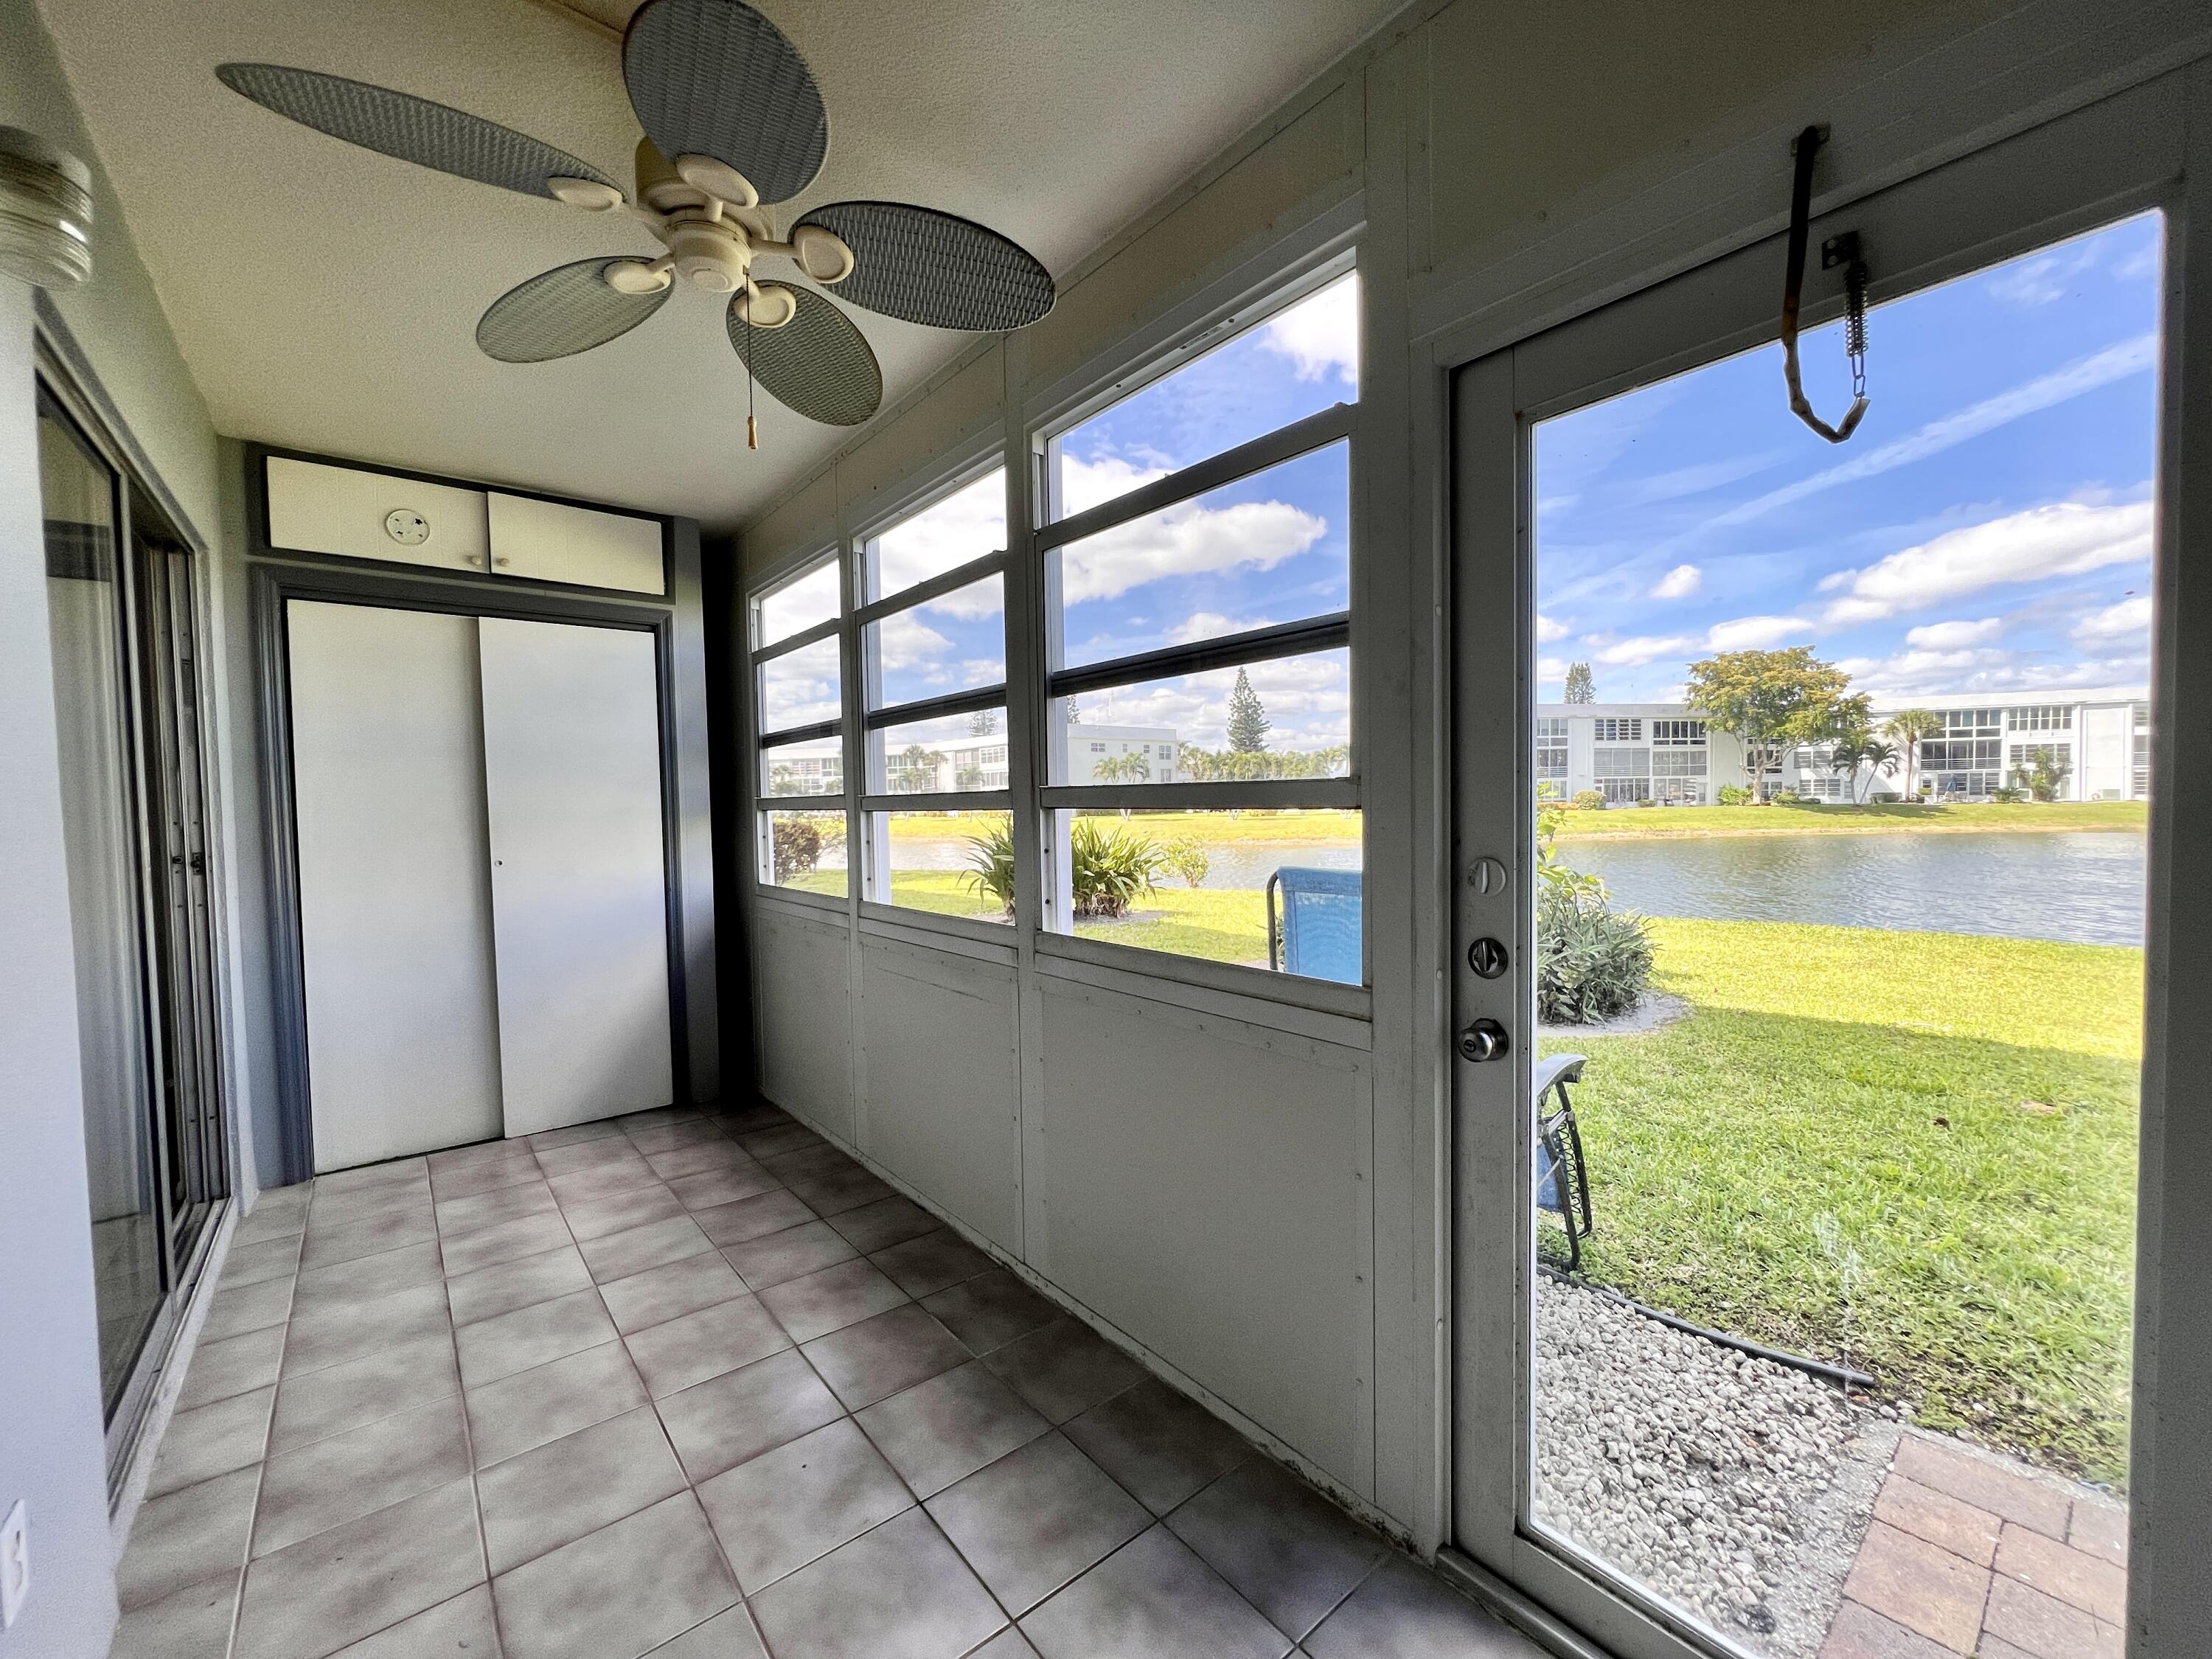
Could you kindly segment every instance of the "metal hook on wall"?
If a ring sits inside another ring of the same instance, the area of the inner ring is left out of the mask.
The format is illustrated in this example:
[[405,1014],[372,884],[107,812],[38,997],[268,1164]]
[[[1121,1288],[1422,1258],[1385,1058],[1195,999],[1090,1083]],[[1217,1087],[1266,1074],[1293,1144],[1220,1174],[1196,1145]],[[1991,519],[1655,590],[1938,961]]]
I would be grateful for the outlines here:
[[1809,208],[1813,166],[1824,134],[1820,127],[1808,125],[1794,142],[1795,169],[1781,332],[1790,409],[1808,427],[1832,443],[1843,443],[1854,433],[1870,404],[1865,392],[1866,295],[1868,276],[1856,231],[1845,232],[1823,243],[1822,269],[1844,264],[1847,307],[1845,343],[1852,373],[1855,398],[1839,426],[1831,427],[1813,409],[1802,389],[1797,347],[1802,279],[1809,233]]

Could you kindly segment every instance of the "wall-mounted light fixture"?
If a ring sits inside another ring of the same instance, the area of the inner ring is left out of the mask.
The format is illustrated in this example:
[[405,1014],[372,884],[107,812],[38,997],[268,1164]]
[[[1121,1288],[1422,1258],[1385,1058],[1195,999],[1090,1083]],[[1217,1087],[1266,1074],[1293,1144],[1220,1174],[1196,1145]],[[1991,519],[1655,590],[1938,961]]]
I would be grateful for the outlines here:
[[0,125],[0,273],[45,289],[70,286],[83,282],[92,271],[89,234],[93,209],[90,171],[86,164],[24,130]]

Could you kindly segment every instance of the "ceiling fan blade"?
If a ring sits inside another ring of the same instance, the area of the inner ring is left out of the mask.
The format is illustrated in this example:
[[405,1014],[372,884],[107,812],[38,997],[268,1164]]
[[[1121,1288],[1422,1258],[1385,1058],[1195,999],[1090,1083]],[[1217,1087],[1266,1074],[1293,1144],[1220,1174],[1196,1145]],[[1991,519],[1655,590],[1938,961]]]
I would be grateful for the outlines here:
[[376,85],[284,65],[232,62],[218,66],[215,73],[230,89],[285,117],[343,141],[441,172],[532,195],[552,198],[546,181],[555,178],[586,179],[617,189],[612,180],[580,159],[503,125],[452,107]]
[[829,121],[816,82],[803,58],[778,27],[743,0],[648,0],[633,16],[623,36],[623,61],[626,86],[641,125],[658,149],[672,161],[688,154],[711,156],[745,175],[768,204],[788,199],[807,186],[821,169],[829,143]]
[[854,268],[836,291],[853,303],[902,319],[948,329],[1000,331],[1025,326],[1043,318],[1055,301],[1054,281],[1041,262],[1015,242],[983,225],[938,210],[890,202],[855,201],[809,210],[798,222],[821,226],[842,239],[855,256]]
[[673,293],[674,284],[643,295],[623,293],[606,283],[603,273],[609,264],[635,256],[609,255],[560,265],[535,276],[501,295],[483,313],[476,330],[477,343],[486,355],[506,362],[537,362],[575,355],[605,343],[633,329],[658,310]]
[[[833,302],[810,289],[790,286],[797,309],[791,321],[778,328],[749,328],[732,303],[725,318],[732,344],[742,360],[749,356],[752,372],[762,386],[780,401],[807,418],[834,426],[856,426],[869,419],[881,404],[882,375],[873,351],[854,322]],[[785,286],[763,283],[763,289]]]

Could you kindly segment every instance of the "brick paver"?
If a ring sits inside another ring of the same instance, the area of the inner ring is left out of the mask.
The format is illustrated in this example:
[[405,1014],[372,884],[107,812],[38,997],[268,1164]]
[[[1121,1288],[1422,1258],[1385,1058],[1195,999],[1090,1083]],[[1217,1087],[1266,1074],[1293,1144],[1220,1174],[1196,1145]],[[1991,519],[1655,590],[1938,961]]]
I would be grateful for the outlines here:
[[1906,1432],[1877,1496],[1875,1517],[1847,1577],[1841,1604],[1820,1651],[1824,1659],[2124,1659],[2127,1511],[2123,1504],[2021,1473],[1922,1434]]

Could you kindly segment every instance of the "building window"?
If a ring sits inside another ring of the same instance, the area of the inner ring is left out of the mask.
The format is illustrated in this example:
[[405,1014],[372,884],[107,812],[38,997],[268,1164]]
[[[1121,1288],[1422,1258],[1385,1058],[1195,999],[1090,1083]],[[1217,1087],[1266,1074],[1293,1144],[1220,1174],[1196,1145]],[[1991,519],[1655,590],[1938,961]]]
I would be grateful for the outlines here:
[[[1056,931],[1158,950],[1221,957],[1352,983],[1364,980],[1357,872],[1362,858],[1360,797],[1352,752],[1350,498],[1357,391],[1358,279],[1349,274],[1287,302],[1258,308],[1223,341],[1042,439],[1039,531],[1047,678],[1042,726],[1046,924]],[[1209,811],[1251,814],[1295,809],[1303,821],[1275,847],[1240,824],[1236,844],[1187,861],[1188,880],[1159,872],[1127,903],[1100,891],[1094,875],[1108,857],[1151,858],[1211,834]],[[1307,903],[1327,921],[1270,927],[1270,906]]]
[[2043,705],[2021,708],[2007,711],[2006,727],[2010,732],[2030,732],[2066,730],[2071,727],[2070,707],[2060,705]]
[[1563,783],[1569,775],[1568,722],[1565,717],[1539,717],[1536,721],[1535,741],[1536,775],[1540,784],[1546,782]]
[[848,814],[844,772],[842,652],[842,564],[835,555],[827,553],[792,576],[754,595],[750,606],[757,756],[757,872],[763,883],[843,898],[848,893],[847,857]]
[[1639,743],[1643,741],[1644,721],[1639,718],[1597,718],[1594,722],[1595,741],[1600,744]]
[[2136,703],[2132,709],[2133,739],[2132,744],[2131,799],[2147,799],[2148,796],[2151,758],[2151,732],[2148,708]]
[[1653,721],[1652,741],[1655,745],[1704,745],[1706,742],[1706,721],[1701,719],[1661,719]]
[[974,843],[1008,835],[1009,776],[1006,763],[1005,471],[990,470],[870,532],[860,541],[858,573],[864,601],[856,611],[865,776],[859,817],[864,841],[862,896],[877,903],[1010,923],[1012,909],[970,870]]

